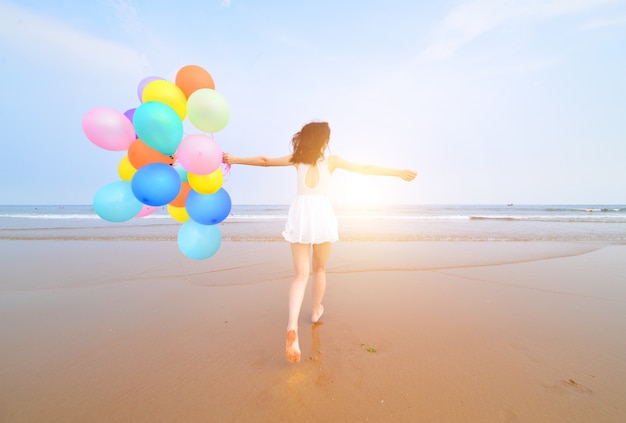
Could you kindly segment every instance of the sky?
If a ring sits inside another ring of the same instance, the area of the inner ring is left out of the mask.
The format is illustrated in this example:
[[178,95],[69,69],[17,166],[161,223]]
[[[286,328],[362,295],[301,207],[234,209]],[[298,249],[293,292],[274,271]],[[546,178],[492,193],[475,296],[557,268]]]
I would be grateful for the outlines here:
[[[330,152],[353,162],[418,170],[419,175],[411,184],[396,178],[359,175],[340,170],[335,171],[333,201],[349,205],[427,204],[626,204],[626,0],[393,0],[299,1],[213,0],[172,2],[162,0],[0,1],[0,134],[5,161],[0,171],[0,204],[90,204],[99,187],[119,179],[117,165],[126,153],[105,150],[90,142],[82,131],[82,116],[95,107],[110,107],[122,112],[138,106],[137,85],[146,76],[158,76],[173,82],[179,68],[192,64],[205,68],[215,80],[216,90],[226,98],[232,112],[227,127],[213,134],[221,149],[237,156],[283,156],[290,153],[290,137],[309,121],[328,121],[331,127]],[[233,167],[223,186],[235,204],[289,204],[296,192],[294,168]],[[186,124],[186,134],[195,132]]]

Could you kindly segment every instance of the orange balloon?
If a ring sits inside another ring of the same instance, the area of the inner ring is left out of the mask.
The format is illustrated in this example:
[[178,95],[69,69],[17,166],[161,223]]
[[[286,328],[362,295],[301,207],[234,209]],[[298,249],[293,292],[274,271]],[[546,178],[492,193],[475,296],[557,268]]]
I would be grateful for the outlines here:
[[178,207],[185,207],[187,196],[191,189],[189,182],[183,182],[182,181],[180,190],[178,195],[174,200],[169,203],[171,206]]
[[188,65],[181,68],[176,74],[175,83],[183,92],[187,98],[194,92],[199,89],[204,88],[215,89],[215,85],[212,76],[203,68],[196,65]]
[[138,169],[148,164],[157,163],[161,163],[173,165],[175,161],[173,157],[165,155],[147,145],[141,140],[141,139],[137,139],[128,147],[128,158],[130,162],[135,169]]

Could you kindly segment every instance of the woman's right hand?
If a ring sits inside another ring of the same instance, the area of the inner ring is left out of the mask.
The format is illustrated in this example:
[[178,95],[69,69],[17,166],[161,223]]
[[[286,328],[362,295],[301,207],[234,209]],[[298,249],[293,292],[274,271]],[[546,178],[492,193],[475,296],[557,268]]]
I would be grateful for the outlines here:
[[222,163],[230,165],[234,164],[235,160],[235,157],[229,154],[224,152],[222,156]]

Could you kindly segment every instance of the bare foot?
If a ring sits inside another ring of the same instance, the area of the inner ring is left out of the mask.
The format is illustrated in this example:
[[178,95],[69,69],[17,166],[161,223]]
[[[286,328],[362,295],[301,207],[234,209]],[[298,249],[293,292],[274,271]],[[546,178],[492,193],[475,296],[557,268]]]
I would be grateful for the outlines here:
[[299,363],[301,354],[298,341],[297,332],[294,330],[288,330],[287,334],[286,345],[286,354],[287,360],[291,363]]
[[323,305],[320,304],[320,306],[318,310],[313,310],[312,316],[311,319],[312,323],[317,323],[323,314],[324,313],[324,309]]

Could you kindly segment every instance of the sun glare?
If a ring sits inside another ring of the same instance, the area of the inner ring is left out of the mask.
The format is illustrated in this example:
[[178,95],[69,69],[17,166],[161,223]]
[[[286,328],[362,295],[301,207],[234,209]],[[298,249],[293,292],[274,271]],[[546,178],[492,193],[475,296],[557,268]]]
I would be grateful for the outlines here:
[[393,198],[393,194],[383,182],[375,179],[377,177],[358,175],[349,175],[337,182],[335,186],[334,201],[337,205],[361,208],[366,208],[380,206],[394,202]]

